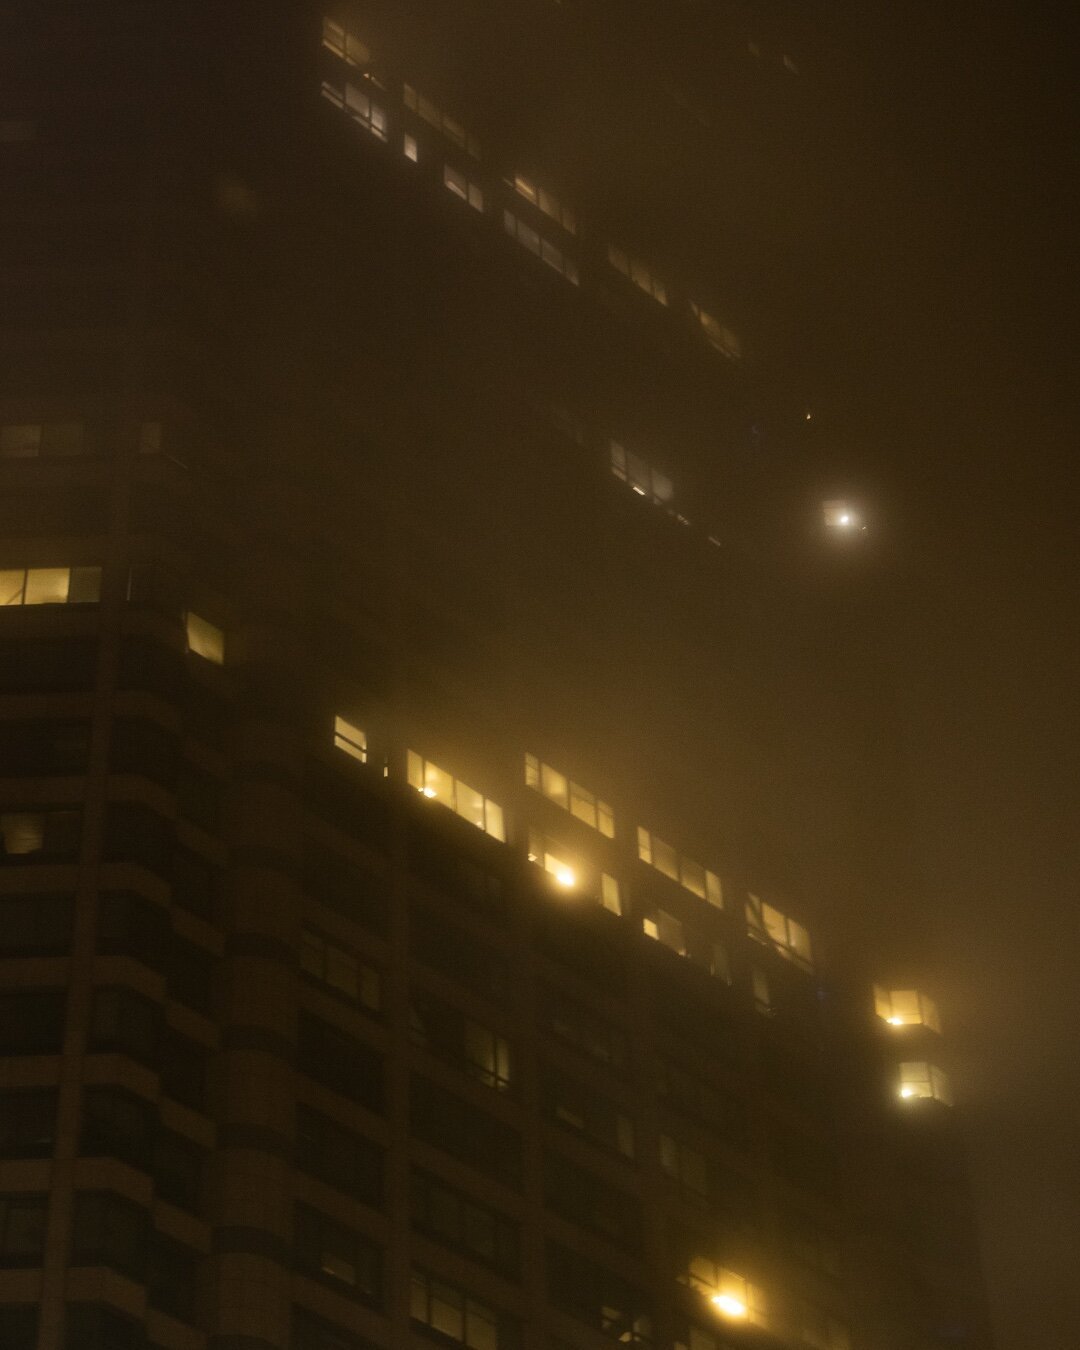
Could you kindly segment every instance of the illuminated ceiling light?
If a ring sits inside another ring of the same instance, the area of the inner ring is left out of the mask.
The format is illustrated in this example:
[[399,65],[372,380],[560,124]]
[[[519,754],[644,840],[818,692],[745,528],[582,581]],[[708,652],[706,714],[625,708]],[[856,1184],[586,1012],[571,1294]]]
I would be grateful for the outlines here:
[[437,795],[436,790],[430,786],[426,786],[421,789],[422,795],[429,799],[434,799]]
[[905,1086],[900,1089],[900,1094],[901,1098],[907,1099],[915,1097],[917,1093],[915,1088],[910,1086]]
[[896,1026],[900,1026],[904,1025],[904,1019],[899,1016],[891,1016],[886,1019],[889,1025]]
[[729,1294],[716,1293],[710,1297],[710,1301],[724,1317],[736,1319],[746,1318],[747,1314],[747,1307],[743,1302],[734,1296]]
[[572,888],[576,883],[577,878],[575,872],[569,866],[561,865],[554,870],[553,874],[557,883],[566,888]]
[[845,512],[840,515],[838,522],[841,526],[848,527],[851,523],[851,517],[849,513]]

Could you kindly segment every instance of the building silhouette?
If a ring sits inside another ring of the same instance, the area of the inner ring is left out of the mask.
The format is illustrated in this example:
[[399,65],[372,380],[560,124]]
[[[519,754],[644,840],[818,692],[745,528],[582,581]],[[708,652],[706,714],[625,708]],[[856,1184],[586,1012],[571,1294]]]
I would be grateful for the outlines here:
[[[936,1005],[828,932],[828,858],[859,814],[825,764],[840,735],[828,588],[806,582],[860,540],[841,537],[857,510],[829,500],[782,558],[799,507],[783,469],[805,416],[795,384],[766,358],[791,296],[778,271],[790,203],[806,186],[814,68],[827,61],[826,8],[578,3],[54,2],[6,7],[0,153],[4,187],[0,474],[0,1341],[6,1350],[382,1350],[437,1344],[480,1350],[599,1350],[613,1343],[665,1350],[923,1350],[989,1346],[963,1169]],[[673,73],[698,63],[711,102]]]

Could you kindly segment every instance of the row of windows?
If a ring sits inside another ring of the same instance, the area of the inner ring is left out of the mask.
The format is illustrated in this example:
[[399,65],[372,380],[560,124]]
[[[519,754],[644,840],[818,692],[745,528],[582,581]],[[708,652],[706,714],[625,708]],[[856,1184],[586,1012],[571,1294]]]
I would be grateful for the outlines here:
[[[447,142],[478,160],[481,154],[479,142],[464,125],[408,83],[403,84],[403,107],[437,131]],[[362,88],[335,75],[323,81],[322,95],[383,141],[387,139],[386,109],[375,105]],[[577,262],[562,248],[508,209],[503,216],[506,232],[576,286],[579,282]],[[569,235],[578,235],[579,227],[576,213],[554,193],[520,172],[507,180],[513,191]],[[365,78],[372,84],[380,84],[366,69],[373,56],[363,39],[334,20],[323,20],[323,45],[348,65],[365,70]],[[666,308],[670,302],[668,288],[649,265],[612,244],[608,250],[608,263],[646,294]],[[739,359],[742,350],[734,331],[692,301],[691,311],[709,344],[729,359]],[[444,185],[481,212],[484,208],[483,188],[451,165],[444,166]],[[410,161],[418,162],[420,150],[417,138],[410,130],[403,135],[403,153]]]
[[772,906],[760,900],[756,895],[750,894],[745,909],[746,922],[749,935],[757,941],[770,946],[784,956],[807,969],[813,965],[809,935],[804,927]]
[[679,855],[677,851],[657,836],[639,826],[637,832],[638,855],[640,860],[651,866],[695,895],[717,908],[723,908],[723,898],[720,880],[716,874],[683,855]]
[[612,808],[589,790],[574,782],[548,764],[541,762],[535,755],[525,754],[525,785],[532,788],[608,838],[614,838],[614,822]]
[[438,801],[498,840],[505,841],[505,829],[502,808],[479,792],[410,749],[407,758],[408,783],[426,798]]
[[77,604],[96,603],[100,600],[101,567],[49,567],[6,569],[0,570],[0,606],[15,606],[49,604]]

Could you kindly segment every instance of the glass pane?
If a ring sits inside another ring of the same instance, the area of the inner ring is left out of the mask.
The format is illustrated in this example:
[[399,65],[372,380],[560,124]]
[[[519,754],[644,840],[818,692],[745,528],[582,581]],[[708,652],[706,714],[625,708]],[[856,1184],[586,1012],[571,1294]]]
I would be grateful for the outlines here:
[[457,813],[472,824],[482,829],[485,825],[484,798],[479,792],[458,780],[456,784],[455,809]]
[[534,204],[537,202],[537,191],[535,186],[528,180],[517,174],[514,184],[516,191],[527,200]]
[[454,797],[454,781],[451,775],[429,762],[424,762],[422,791],[424,796],[436,800],[452,808]]
[[215,664],[224,664],[225,637],[222,630],[196,614],[189,612],[187,616],[187,638],[189,651]]
[[608,838],[614,838],[614,830],[613,811],[609,804],[599,800],[597,804],[597,823],[601,834]]
[[595,798],[593,794],[571,781],[570,786],[570,810],[572,815],[596,829],[597,821]]
[[526,754],[525,759],[525,778],[526,786],[539,790],[540,780],[539,762],[536,756],[530,754]]
[[544,795],[565,809],[568,805],[568,785],[566,777],[544,763],[541,767],[541,784]]
[[470,1300],[468,1306],[467,1314],[466,1343],[470,1350],[497,1350],[498,1340],[496,1319],[491,1310]]
[[97,603],[100,597],[102,568],[98,567],[71,568],[68,595],[68,603],[74,604],[87,603]]
[[716,874],[710,871],[706,871],[706,898],[708,902],[718,908],[723,908],[723,898],[721,882]]
[[0,606],[14,606],[21,605],[23,601],[26,571],[21,569],[0,570]]
[[45,829],[45,819],[42,813],[8,813],[0,817],[0,836],[2,840],[5,854],[9,856],[26,855],[41,851],[44,845]]
[[615,878],[605,873],[601,873],[601,900],[604,908],[617,915],[621,914],[621,903],[618,883]]
[[652,859],[651,837],[648,831],[638,826],[637,833],[639,859],[651,865]]
[[366,737],[364,731],[337,715],[334,725],[334,741],[335,747],[361,762],[366,762]]
[[461,1298],[455,1291],[443,1285],[433,1281],[430,1290],[430,1324],[432,1328],[439,1331],[457,1341],[462,1341],[464,1336],[464,1319]]
[[652,860],[654,867],[662,873],[672,879],[677,881],[679,876],[678,861],[678,855],[673,848],[653,835],[652,840]]
[[505,828],[502,808],[490,800],[486,800],[485,806],[486,832],[492,837],[501,842],[505,842]]
[[704,899],[706,894],[705,883],[705,869],[700,865],[684,857],[681,861],[680,879],[683,886],[692,893]]
[[44,568],[42,569],[28,569],[24,603],[28,605],[36,604],[67,603],[70,580],[70,570],[66,568]]

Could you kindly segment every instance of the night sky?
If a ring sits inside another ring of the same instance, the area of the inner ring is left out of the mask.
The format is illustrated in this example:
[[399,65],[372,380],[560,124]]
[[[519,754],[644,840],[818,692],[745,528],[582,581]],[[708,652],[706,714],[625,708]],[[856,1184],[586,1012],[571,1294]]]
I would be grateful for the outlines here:
[[871,493],[881,532],[876,565],[885,577],[878,640],[889,668],[904,758],[896,773],[906,791],[898,823],[910,832],[910,918],[926,935],[956,1063],[982,1234],[986,1276],[999,1350],[1062,1350],[1080,1344],[1080,1284],[1074,1270],[1080,1243],[1080,1081],[1076,1011],[1078,940],[1078,662],[1075,311],[1076,51],[1063,6],[897,6],[891,15],[849,16],[865,79],[847,89],[839,117],[863,134],[846,138],[837,175],[851,196],[833,204],[838,235],[813,299],[818,335],[830,349],[815,356],[810,322],[804,327],[807,372],[821,401],[817,448],[821,466]]

